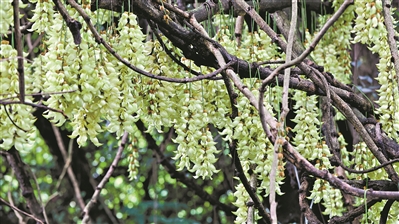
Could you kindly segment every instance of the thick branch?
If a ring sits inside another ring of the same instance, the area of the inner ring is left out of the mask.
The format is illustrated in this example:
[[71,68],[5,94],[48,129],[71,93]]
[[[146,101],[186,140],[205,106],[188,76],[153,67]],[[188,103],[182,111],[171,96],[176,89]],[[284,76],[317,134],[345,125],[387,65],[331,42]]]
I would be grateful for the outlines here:
[[24,197],[32,215],[41,220],[44,222],[44,218],[43,214],[42,209],[35,196],[34,193],[32,186],[30,182],[30,178],[28,173],[25,169],[25,165],[20,156],[18,151],[14,148],[9,149],[6,154],[7,160],[14,171],[20,187],[22,192],[22,196]]

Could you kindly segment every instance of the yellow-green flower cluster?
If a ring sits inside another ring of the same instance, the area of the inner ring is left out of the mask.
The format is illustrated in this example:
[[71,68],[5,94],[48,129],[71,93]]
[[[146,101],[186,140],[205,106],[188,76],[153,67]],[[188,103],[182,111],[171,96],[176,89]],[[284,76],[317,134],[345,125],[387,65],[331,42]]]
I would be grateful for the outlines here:
[[[278,48],[276,44],[272,43],[271,39],[265,32],[261,31],[262,32],[249,33],[246,24],[244,23],[243,35],[246,38],[243,38],[240,46],[238,46],[235,39],[231,37],[235,34],[230,31],[230,29],[228,22],[232,23],[231,22],[228,15],[217,15],[214,24],[219,26],[219,30],[214,38],[222,44],[229,53],[249,62],[254,62],[274,60],[281,57],[281,53],[278,52]],[[257,74],[249,74],[253,77],[257,77]]]
[[[317,64],[324,66],[325,70],[333,74],[335,78],[344,83],[350,83],[351,73],[351,59],[349,50],[351,46],[350,39],[351,41],[351,34],[352,22],[355,15],[353,6],[349,6],[342,15],[327,32],[311,54],[312,57]],[[305,46],[306,48],[311,43],[313,39],[319,32],[315,32],[312,36],[309,32],[306,32],[305,37],[306,37]],[[320,26],[323,26],[326,21],[332,16],[330,15],[323,15],[319,17]],[[341,4],[342,4],[343,0],[336,0],[332,3],[336,11]]]
[[[35,109],[30,106],[19,104],[11,104],[0,108],[0,121],[1,119],[0,135],[2,139],[2,143],[0,144],[0,148],[7,150],[14,146],[18,150],[22,150],[26,148],[31,148],[31,144],[34,143],[35,133],[35,127],[34,125],[35,119],[32,113]],[[0,96],[8,101],[19,102],[19,80],[17,68],[17,51],[4,40],[0,46]],[[26,91],[27,94],[31,93],[32,87],[30,84],[33,81],[32,77],[27,74],[25,75]],[[25,97],[25,101],[32,103],[32,97]],[[26,68],[30,68],[24,60]]]
[[130,143],[127,147],[128,152],[130,152],[131,153],[127,156],[128,164],[129,180],[137,179],[138,171],[140,165],[139,164],[139,153],[137,147],[136,147],[131,144]]
[[[250,166],[254,167],[254,171],[260,182],[260,186],[256,189],[260,192],[264,190],[266,197],[270,192],[270,173],[272,168],[273,146],[269,141],[266,136],[261,125],[259,114],[250,104],[248,99],[242,95],[237,98],[237,107],[239,111],[239,116],[235,118],[232,124],[233,132],[232,138],[237,140],[237,151],[241,161],[243,164],[244,170],[248,170]],[[276,193],[281,194],[280,186],[285,178],[283,174],[284,168],[284,164],[279,164],[279,171],[280,171],[276,177]],[[253,92],[257,95],[257,89],[259,84],[252,87]],[[268,111],[271,111],[271,107],[266,103]],[[245,80],[245,81],[249,85],[250,80]],[[248,174],[245,175],[249,178]]]
[[320,111],[317,105],[317,96],[307,96],[305,92],[297,91],[294,94],[293,98],[296,102],[294,107],[296,115],[292,121],[296,123],[295,127],[293,128],[293,132],[295,132],[295,136],[293,141],[296,146],[297,150],[306,158],[311,161],[316,160],[316,166],[320,169],[329,169],[332,167],[328,159],[331,155],[327,145],[322,141],[320,130],[321,122],[319,118]]
[[[236,215],[236,219],[235,219],[234,223],[240,224],[243,223],[247,223],[248,219],[248,207],[247,202],[248,202],[250,198],[248,193],[242,183],[239,183],[239,184],[235,186],[236,190],[234,193],[235,198],[236,196],[236,201],[232,203],[238,208],[237,211],[234,211],[233,214]],[[257,220],[261,218],[258,214],[258,212],[256,208],[255,210],[255,214],[253,214],[256,221]]]
[[[361,223],[378,223],[381,216],[381,212],[382,212],[387,201],[388,200],[382,200],[382,201],[375,204],[370,208],[368,208],[367,213],[367,215],[363,215],[359,221]],[[391,207],[389,211],[387,219],[386,224],[396,224],[398,223],[399,211],[399,203],[395,202],[394,202]],[[356,198],[355,206],[365,206],[365,200],[364,198],[360,198]]]
[[8,33],[9,27],[13,25],[13,8],[12,4],[13,0],[5,0],[1,2],[0,13],[0,35]]
[[323,212],[323,214],[328,214],[330,218],[334,216],[342,216],[343,212],[347,211],[346,210],[343,204],[343,198],[341,193],[339,189],[334,189],[328,182],[322,179],[317,179],[314,184],[313,189],[309,198],[314,200],[312,201],[315,203],[319,203],[321,202],[326,209]]
[[[370,168],[378,166],[380,164],[373,154],[370,151],[367,146],[364,142],[360,142],[354,146],[353,150],[350,154],[352,155],[353,159],[351,160],[353,165],[354,165],[353,168],[357,170],[363,170],[370,169]],[[349,174],[347,178],[351,178],[361,180],[365,178],[376,179],[385,179],[388,177],[384,169],[378,169],[378,170],[364,174]]]
[[[84,23],[81,31],[82,43],[77,47],[73,42],[72,35],[59,14],[55,13],[51,21],[47,22],[45,47],[49,50],[43,53],[33,64],[36,77],[40,77],[45,80],[41,90],[45,92],[57,92],[62,94],[53,95],[45,102],[49,107],[62,110],[70,119],[73,130],[71,138],[78,137],[79,146],[85,144],[89,138],[95,145],[100,145],[96,134],[106,130],[114,132],[120,137],[124,130],[132,132],[132,124],[139,118],[133,115],[139,110],[133,99],[136,94],[132,89],[133,73],[120,64],[113,56],[107,53],[105,49],[96,43],[85,23]],[[135,59],[139,65],[144,62],[145,57],[142,42],[145,38],[137,24],[135,14],[123,14],[118,28],[120,32],[120,42],[110,39],[111,44],[115,44],[122,55],[129,59]],[[46,116],[58,125],[62,125],[66,120],[62,114],[55,112],[49,111]],[[89,10],[85,9],[90,17],[108,17],[95,14]],[[68,6],[66,6],[72,16],[77,13]],[[109,125],[104,128],[100,124],[105,119]],[[36,27],[36,32],[41,32],[40,27]],[[102,32],[103,38],[106,38],[106,32]]]
[[[353,31],[356,35],[354,39],[355,43],[359,42],[368,45],[370,50],[374,53],[380,54],[379,55],[380,60],[377,66],[379,73],[377,79],[381,86],[379,90],[379,97],[378,102],[380,106],[377,110],[377,113],[380,114],[380,120],[383,125],[383,130],[393,139],[399,140],[399,91],[398,93],[399,86],[396,72],[391,61],[391,55],[387,39],[387,31],[384,23],[384,19],[382,13],[382,1],[362,0],[355,2],[357,16],[355,20],[355,24]],[[392,17],[394,21],[396,20]]]
[[187,168],[192,172],[195,172],[196,178],[200,177],[204,178],[209,176],[211,178],[213,173],[218,172],[214,164],[217,160],[215,154],[219,153],[215,146],[216,144],[213,140],[212,134],[207,127],[210,122],[210,118],[201,99],[201,94],[197,94],[201,90],[194,88],[198,86],[194,82],[190,89],[186,89],[180,96],[180,103],[181,107],[179,108],[180,118],[176,119],[175,130],[178,136],[174,141],[179,144],[174,159],[177,160],[177,166],[179,170]]
[[30,0],[30,2],[36,4],[36,6],[34,10],[32,10],[33,17],[31,18],[31,22],[33,22],[33,24],[30,30],[30,31],[34,31],[38,33],[46,32],[51,30],[49,26],[49,24],[54,24],[53,17],[55,13],[54,12],[54,4],[52,1],[42,0]]
[[329,215],[330,218],[334,216],[342,216],[346,209],[343,202],[343,198],[340,190],[338,189],[334,189],[331,185],[327,183],[324,190],[323,191],[323,200],[322,204],[325,208],[325,209],[322,214]]

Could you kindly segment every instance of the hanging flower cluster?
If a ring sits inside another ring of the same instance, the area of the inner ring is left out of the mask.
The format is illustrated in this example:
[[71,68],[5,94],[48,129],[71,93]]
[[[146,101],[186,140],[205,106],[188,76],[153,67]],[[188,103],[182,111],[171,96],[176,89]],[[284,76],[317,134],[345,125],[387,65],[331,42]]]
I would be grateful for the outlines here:
[[[233,195],[238,199],[233,203],[238,209],[232,213],[236,215],[235,223],[239,224],[243,223],[247,223],[248,219],[248,205],[247,203],[250,198],[248,193],[242,183],[239,183],[239,184],[235,186],[236,190]],[[254,217],[256,221],[262,217],[258,215],[258,211],[256,208],[255,211]]]
[[130,143],[127,147],[127,149],[130,153],[127,158],[128,162],[128,168],[129,176],[129,180],[137,179],[138,175],[139,163],[138,157],[139,159],[139,153],[137,147],[136,147],[131,144]]
[[[315,162],[315,168],[322,170],[328,170],[332,168],[329,159],[332,155],[328,147],[322,139],[321,136],[320,129],[321,123],[319,119],[319,109],[317,105],[317,96],[307,96],[306,93],[298,91],[294,93],[293,99],[297,102],[294,107],[296,115],[293,120],[296,124],[292,131],[296,134],[293,141],[298,151],[307,159]],[[341,193],[338,189],[334,189],[327,181],[321,179],[317,179],[314,184],[309,198],[313,199],[314,203],[322,203],[325,207],[323,214],[329,214],[330,218],[336,215],[341,215],[345,211]]]
[[[271,38],[264,32],[248,33],[248,27],[244,24],[243,34],[241,34],[247,38],[243,38],[240,46],[238,46],[235,40],[231,38],[234,33],[232,33],[229,24],[225,24],[230,20],[226,19],[223,19],[224,17],[229,18],[229,15],[217,15],[214,24],[219,26],[219,29],[215,37],[225,48],[229,53],[249,62],[254,62],[275,60],[280,58],[281,54],[278,50],[278,46],[272,42]],[[256,74],[249,74],[256,78]]]
[[213,140],[212,134],[207,127],[210,122],[210,119],[204,106],[205,101],[203,102],[200,97],[201,89],[195,89],[196,85],[190,85],[191,89],[186,89],[183,93],[184,98],[181,98],[180,103],[181,107],[179,108],[180,118],[176,120],[175,129],[178,136],[174,141],[179,144],[174,159],[178,161],[176,166],[180,169],[188,168],[191,172],[195,172],[196,177],[211,177],[213,173],[218,172],[213,164],[217,161],[215,154],[219,153],[215,146],[216,144]]
[[297,91],[292,98],[297,102],[294,107],[296,115],[292,121],[296,123],[295,127],[293,128],[293,132],[295,132],[295,136],[293,141],[296,146],[297,150],[306,158],[311,161],[316,160],[316,166],[320,169],[328,169],[332,168],[328,158],[332,155],[329,150],[327,145],[322,140],[320,130],[321,123],[319,117],[320,112],[317,103],[317,96],[307,96],[305,92],[301,92]]
[[[354,42],[357,43],[359,42],[368,45],[371,52],[379,54],[380,61],[377,65],[379,73],[377,79],[380,85],[378,102],[380,106],[377,110],[377,113],[380,114],[380,121],[383,125],[383,130],[393,139],[399,140],[399,85],[397,75],[391,61],[391,55],[387,39],[387,31],[384,24],[384,19],[382,13],[382,1],[361,0],[355,2],[357,16],[355,20],[355,24],[353,31],[355,34]],[[395,21],[395,20],[392,16],[392,20]]]
[[[363,0],[355,2],[357,16],[355,20],[355,24],[353,31],[356,35],[353,42],[359,42],[368,45],[370,51],[379,55],[380,60],[377,66],[379,73],[377,79],[380,85],[378,104],[381,106],[376,110],[380,116],[380,120],[383,129],[389,137],[399,140],[399,85],[396,72],[391,61],[391,55],[387,39],[387,31],[384,24],[384,19],[382,13],[382,0],[375,1]],[[356,169],[366,169],[377,165],[378,163],[374,157],[367,149],[364,143],[359,143],[355,149],[360,153],[355,156],[363,155],[359,159]],[[367,177],[372,178],[386,178],[386,172],[382,169],[367,174],[357,175],[357,178]],[[379,211],[383,210],[384,204],[380,203],[373,206],[370,210],[370,215],[379,215]],[[398,205],[394,203],[392,208],[389,214],[390,217],[398,217]],[[360,204],[364,203],[363,199],[357,198],[357,202]],[[394,164],[393,166],[395,170],[399,169],[398,165]],[[363,220],[366,221],[367,217],[363,216]],[[395,19],[393,16],[392,19],[395,24]],[[395,218],[390,219],[394,220]]]
[[[351,163],[352,163],[354,169],[359,170],[365,170],[374,167],[378,166],[380,164],[373,154],[370,151],[367,146],[365,142],[361,142],[355,145],[354,146],[353,151],[350,153],[353,158]],[[363,174],[351,174],[347,176],[350,178],[361,180],[365,178],[376,179],[386,179],[389,177],[388,176],[384,169],[378,169],[378,170],[371,172]]]
[[[327,32],[311,54],[312,57],[318,65],[324,66],[325,70],[333,74],[335,78],[342,82],[347,84],[351,82],[351,59],[349,50],[351,46],[350,40],[351,38],[351,34],[352,22],[355,16],[354,10],[354,6],[349,6],[342,15]],[[305,47],[307,47],[318,33],[311,34],[307,31],[305,35],[306,39],[305,43]],[[323,26],[327,20],[332,16],[330,15],[323,15],[318,18],[321,26]],[[336,11],[343,2],[342,0],[334,0],[332,5]]]
[[37,5],[36,6],[34,10],[32,10],[33,16],[30,21],[34,23],[33,24],[30,30],[39,33],[46,32],[51,30],[49,26],[49,24],[54,24],[53,17],[55,13],[54,12],[54,4],[52,1],[42,0],[28,0],[32,3]]
[[[2,0],[2,5],[0,8],[0,35],[5,34],[8,32],[10,26],[13,26],[13,8],[12,4],[13,0],[4,0],[3,2]],[[20,0],[20,4],[22,3]]]
[[314,184],[313,189],[309,198],[313,200],[314,203],[321,203],[325,208],[325,209],[322,214],[328,214],[330,218],[334,216],[342,216],[343,212],[347,211],[346,210],[343,203],[343,198],[341,193],[340,190],[334,188],[326,181],[322,179],[316,179],[315,183]]
[[[29,148],[34,142],[35,135],[34,123],[36,119],[31,113],[35,110],[30,106],[19,104],[10,104],[0,108],[0,114],[1,126],[0,135],[2,139],[0,146],[0,148],[7,150],[13,146],[18,150],[22,150],[26,147]],[[19,80],[17,68],[17,51],[6,41],[2,41],[0,48],[0,95],[5,99],[9,99],[10,101],[19,102]],[[32,81],[34,77],[26,75],[25,78],[26,84]],[[29,94],[32,90],[31,86],[26,86],[25,93]],[[25,96],[25,101],[32,103],[32,97]],[[28,64],[24,60],[25,69],[29,69]]]
[[[264,133],[260,120],[259,115],[252,106],[250,106],[248,99],[241,95],[237,100],[237,107],[241,115],[235,118],[232,125],[233,129],[233,134],[232,138],[237,140],[237,151],[243,166],[244,170],[249,170],[250,167],[254,167],[254,171],[260,181],[259,192],[264,191],[266,196],[269,194],[270,178],[269,176],[272,168],[273,149],[273,145],[269,141]],[[276,191],[278,194],[282,194],[279,187],[285,177],[279,173],[276,178],[277,185],[276,186]],[[258,85],[252,87],[254,93],[256,94]],[[283,164],[280,164],[280,171],[284,171]],[[266,107],[271,110],[270,106]]]

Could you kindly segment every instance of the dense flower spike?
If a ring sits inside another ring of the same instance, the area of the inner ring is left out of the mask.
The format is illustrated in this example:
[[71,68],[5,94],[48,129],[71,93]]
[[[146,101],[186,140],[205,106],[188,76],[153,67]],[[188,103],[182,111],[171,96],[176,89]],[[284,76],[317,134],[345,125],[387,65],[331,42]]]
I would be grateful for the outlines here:
[[[0,116],[1,124],[0,135],[2,139],[2,143],[0,144],[0,148],[7,150],[14,146],[16,149],[20,150],[29,149],[34,141],[35,135],[35,130],[34,126],[35,118],[32,113],[35,109],[26,105],[16,104],[12,104],[2,107],[0,110]],[[0,95],[5,98],[8,98],[13,101],[18,101],[19,87],[17,65],[17,52],[12,46],[7,43],[2,43],[0,46],[0,90]],[[27,86],[26,90],[27,94],[33,91],[37,92],[37,89],[32,88],[32,86]],[[26,76],[26,82],[34,82],[33,76]],[[32,102],[32,97],[26,97],[26,102]],[[29,68],[29,66],[26,62],[26,67]]]
[[[354,7],[350,6],[332,27],[331,27],[312,53],[311,55],[317,64],[324,66],[325,70],[333,74],[335,78],[346,84],[350,83],[351,65],[351,59],[349,50],[352,46],[350,41],[351,37],[352,21],[355,16]],[[306,39],[305,46],[309,45],[312,41],[312,37],[318,34],[317,30],[312,36],[306,31]],[[320,26],[324,25],[327,20],[332,16],[330,15],[319,16]],[[343,2],[342,0],[337,0],[332,2],[336,11]]]
[[2,0],[2,5],[0,8],[0,35],[5,34],[8,32],[10,26],[13,26],[13,8],[12,4],[13,0],[4,0],[3,2]]
[[380,119],[383,126],[383,130],[387,132],[388,136],[399,141],[399,84],[397,81],[397,75],[391,61],[391,55],[387,39],[387,31],[384,24],[384,19],[382,13],[382,1],[361,0],[355,2],[357,16],[355,20],[355,24],[353,31],[356,35],[354,39],[355,43],[359,42],[368,45],[369,49],[374,53],[379,54],[380,60],[377,66],[379,73],[377,79],[381,86],[379,90],[379,97],[378,102],[381,106],[376,111],[381,115]]

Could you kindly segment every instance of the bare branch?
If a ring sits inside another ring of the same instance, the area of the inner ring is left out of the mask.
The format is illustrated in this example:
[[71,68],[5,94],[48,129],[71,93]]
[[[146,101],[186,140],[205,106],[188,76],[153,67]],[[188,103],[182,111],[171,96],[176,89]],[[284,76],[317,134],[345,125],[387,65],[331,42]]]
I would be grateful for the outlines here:
[[26,102],[25,101],[25,87],[24,66],[23,54],[22,45],[22,38],[20,26],[19,9],[19,0],[14,0],[13,3],[13,14],[15,34],[16,46],[18,62],[18,66],[17,68],[19,80],[19,98],[22,103]]
[[392,4],[391,0],[387,0],[383,1],[383,13],[385,26],[387,30],[388,34],[388,43],[391,53],[394,65],[396,76],[396,81],[399,86],[399,55],[397,46],[397,42],[395,39],[395,30],[393,24],[391,13],[391,10]]
[[89,213],[90,211],[97,202],[97,198],[99,197],[101,190],[102,190],[114,171],[117,166],[118,163],[122,156],[123,150],[128,140],[128,132],[125,131],[121,139],[121,141],[116,155],[106,174],[98,185],[91,199],[85,207],[84,206],[83,212],[83,216],[82,223],[88,223],[90,222],[90,218]]
[[[25,223],[22,216],[21,215],[18,210],[14,210],[14,212],[18,219],[20,224],[25,224]],[[9,190],[7,192],[7,196],[11,206],[15,206],[13,200],[11,192],[11,188],[9,188]]]
[[[254,206],[254,202],[252,198],[250,197],[247,203],[248,208],[247,215],[247,224],[254,224],[256,220],[254,217],[255,211]],[[250,177],[250,179],[249,183],[252,189],[256,192],[257,182],[257,176],[255,172],[251,172]],[[251,171],[255,169],[255,165],[251,165],[250,170],[251,168]]]
[[42,224],[46,223],[44,222],[38,218],[33,215],[21,210],[17,207],[7,202],[7,201],[0,197],[0,201],[15,211],[16,211],[29,217]]
[[69,14],[64,6],[61,2],[60,0],[53,0],[54,3],[58,11],[59,11],[67,25],[72,34],[74,41],[75,44],[78,45],[81,43],[81,37],[80,30],[82,27],[81,23],[78,21],[73,19]]
[[320,222],[309,206],[307,202],[307,193],[309,185],[309,183],[307,177],[302,177],[302,182],[300,186],[299,193],[299,202],[301,209],[301,210],[304,214],[308,222],[314,224],[320,224],[323,222]]
[[[80,191],[79,185],[75,175],[71,167],[69,167],[68,166],[67,171],[69,178],[71,181],[75,194],[76,199],[79,206],[82,210],[85,208],[85,204],[83,200],[82,195]],[[53,131],[57,141],[57,144],[60,150],[63,157],[63,159],[65,162],[65,164],[68,160],[68,157],[67,152],[65,148],[64,143],[62,139],[61,134],[58,128],[53,124],[51,124]]]
[[32,186],[30,182],[30,178],[28,173],[25,169],[25,165],[20,156],[18,151],[14,148],[9,149],[11,150],[6,151],[6,156],[7,160],[14,171],[15,173],[16,179],[18,180],[20,189],[22,190],[22,195],[25,199],[30,210],[33,216],[34,216],[39,220],[44,220],[43,213],[42,209],[35,196],[34,193]]
[[[355,218],[363,214],[365,209],[365,205],[363,204],[361,204],[361,205],[343,215],[343,216],[340,217],[336,216],[331,218],[329,222],[331,224],[337,224],[349,222],[353,221]],[[382,200],[375,199],[366,200],[368,201],[364,203],[367,205],[367,208],[371,208],[374,204]]]
[[[272,161],[272,165],[270,175],[270,193],[269,197],[271,214],[273,224],[277,224],[278,221],[277,216],[277,204],[275,200],[276,188],[275,189],[276,181],[275,182],[278,163],[278,159],[277,154],[278,154],[278,150],[281,146],[280,143],[284,141],[279,141],[279,138],[285,138],[284,129],[285,125],[283,125],[285,121],[287,115],[289,111],[288,99],[288,95],[291,71],[289,67],[286,67],[284,75],[282,103],[282,112],[279,119],[280,125],[277,131],[278,136],[276,141],[274,143],[274,147]],[[289,63],[291,60],[295,34],[296,30],[297,14],[297,0],[292,0],[292,15],[288,37],[288,42],[286,52],[286,63]],[[261,108],[263,101],[263,97],[259,97],[260,101],[259,104]],[[265,94],[261,86],[260,94]],[[264,120],[266,118],[259,118]]]

